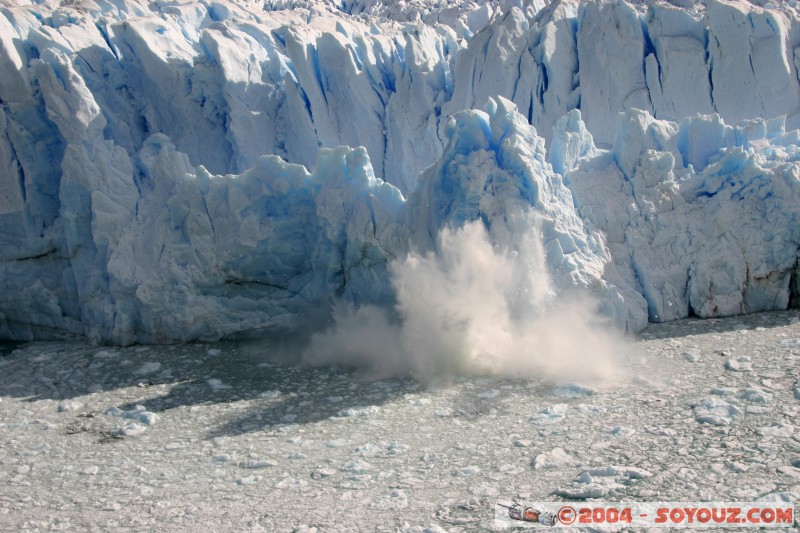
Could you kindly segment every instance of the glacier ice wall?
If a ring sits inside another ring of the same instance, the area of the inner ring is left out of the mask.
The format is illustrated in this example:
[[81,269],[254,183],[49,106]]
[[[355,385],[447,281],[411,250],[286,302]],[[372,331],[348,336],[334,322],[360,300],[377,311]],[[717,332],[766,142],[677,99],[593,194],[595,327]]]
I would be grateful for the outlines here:
[[[798,130],[786,132],[783,119],[746,121],[734,127],[725,125],[718,115],[698,115],[678,123],[657,120],[644,111],[632,110],[622,116],[611,150],[596,150],[567,167],[565,179],[573,194],[578,211],[590,227],[602,231],[619,271],[646,299],[650,321],[672,320],[694,314],[704,318],[786,308],[796,291],[799,244],[797,196],[800,191],[798,159]],[[575,137],[589,137],[575,110],[564,121]]]
[[425,2],[244,2],[43,2],[35,4],[0,2],[0,336],[25,339],[64,334],[117,343],[207,339],[311,323],[338,301],[386,304],[393,299],[386,266],[412,249],[431,250],[441,229],[482,219],[492,237],[528,231],[515,222],[521,210],[533,210],[547,255],[547,269],[558,288],[588,287],[617,324],[631,329],[689,315],[716,316],[787,307],[797,295],[797,170],[800,26],[792,8],[764,9],[748,4],[715,0],[688,10],[665,4],[641,5],[622,2],[456,2],[449,12]]

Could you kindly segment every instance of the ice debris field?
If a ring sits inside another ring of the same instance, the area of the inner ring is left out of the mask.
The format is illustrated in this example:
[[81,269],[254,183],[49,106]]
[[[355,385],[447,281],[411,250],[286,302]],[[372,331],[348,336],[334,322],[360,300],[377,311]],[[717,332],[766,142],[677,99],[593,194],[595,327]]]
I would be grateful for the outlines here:
[[800,320],[795,310],[722,319],[690,319],[648,326],[640,335],[640,353],[628,363],[633,379],[612,388],[550,382],[546,379],[460,378],[445,387],[429,387],[409,378],[365,381],[342,367],[305,369],[293,364],[270,363],[236,343],[101,347],[75,343],[29,342],[0,358],[0,527],[5,531],[188,531],[294,533],[460,533],[484,531],[532,531],[495,528],[494,506],[497,501],[558,501],[577,506],[583,501],[706,501],[795,503],[800,499],[800,394]]
[[[544,314],[572,291],[620,328],[635,331],[652,322],[787,309],[798,297],[800,94],[800,24],[795,5],[717,1],[687,5],[554,1],[451,2],[301,1],[232,2],[126,1],[28,2],[0,1],[0,337],[23,340],[72,337],[120,345],[245,337],[326,325],[343,309],[381,308],[386,321],[407,329],[425,321],[402,294],[418,263],[437,261],[445,279],[458,258],[476,265],[463,279],[492,278],[498,269],[480,265],[503,264],[513,278],[490,283],[501,329],[525,329],[518,316]],[[468,290],[456,284],[442,298]],[[482,317],[467,314],[461,322],[479,322]]]

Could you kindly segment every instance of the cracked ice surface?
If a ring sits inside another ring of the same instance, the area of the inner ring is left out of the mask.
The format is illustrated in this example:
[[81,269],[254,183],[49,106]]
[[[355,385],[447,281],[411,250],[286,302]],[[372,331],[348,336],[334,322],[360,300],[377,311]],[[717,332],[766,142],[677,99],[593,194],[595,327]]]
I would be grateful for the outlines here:
[[[648,326],[637,341],[638,353],[625,363],[635,378],[611,387],[597,388],[592,395],[559,395],[565,384],[536,379],[469,378],[429,387],[401,379],[367,382],[338,367],[307,369],[270,362],[268,349],[257,353],[233,343],[103,349],[82,344],[31,343],[4,350],[0,363],[0,523],[2,530],[51,529],[142,529],[238,531],[433,531],[458,532],[492,530],[496,500],[558,501],[598,498],[614,501],[797,501],[799,496],[800,406],[794,394],[800,350],[797,311],[723,319],[689,320]],[[752,372],[732,372],[725,363],[749,357]],[[144,376],[131,373],[157,357],[163,367]],[[209,388],[211,380],[232,385],[228,388]],[[541,424],[542,413],[552,420]],[[225,357],[208,354],[218,349]]]

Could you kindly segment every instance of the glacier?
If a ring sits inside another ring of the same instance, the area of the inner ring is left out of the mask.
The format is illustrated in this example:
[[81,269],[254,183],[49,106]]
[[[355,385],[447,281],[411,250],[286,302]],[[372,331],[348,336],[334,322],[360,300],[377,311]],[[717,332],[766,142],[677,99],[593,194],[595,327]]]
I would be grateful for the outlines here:
[[390,265],[412,252],[436,251],[439,232],[481,220],[493,241],[515,247],[534,231],[545,252],[544,268],[556,291],[586,290],[596,298],[603,313],[622,329],[639,330],[649,321],[668,321],[692,315],[713,317],[784,308],[798,303],[800,92],[800,26],[796,6],[715,0],[691,5],[561,1],[423,2],[269,0],[265,2],[102,0],[23,2],[0,1],[0,337],[27,340],[71,335],[114,344],[209,340],[324,324],[336,303],[391,306],[396,298],[390,280]]

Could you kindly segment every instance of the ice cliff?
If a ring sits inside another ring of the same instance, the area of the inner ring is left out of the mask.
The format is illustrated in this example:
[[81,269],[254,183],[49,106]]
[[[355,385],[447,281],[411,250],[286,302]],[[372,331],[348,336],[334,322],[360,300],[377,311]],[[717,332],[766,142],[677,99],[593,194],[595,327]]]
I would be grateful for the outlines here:
[[344,1],[188,2],[96,1],[27,3],[0,1],[0,337],[26,339],[71,334],[121,344],[216,338],[298,327],[324,318],[335,302],[391,304],[393,297],[387,266],[412,250],[435,250],[438,231],[481,219],[493,239],[508,246],[532,231],[541,237],[546,269],[557,290],[587,289],[616,324],[631,329],[692,314],[707,317],[785,308],[797,298],[800,113],[800,25],[793,7],[717,1],[692,5],[507,1],[415,2]]

